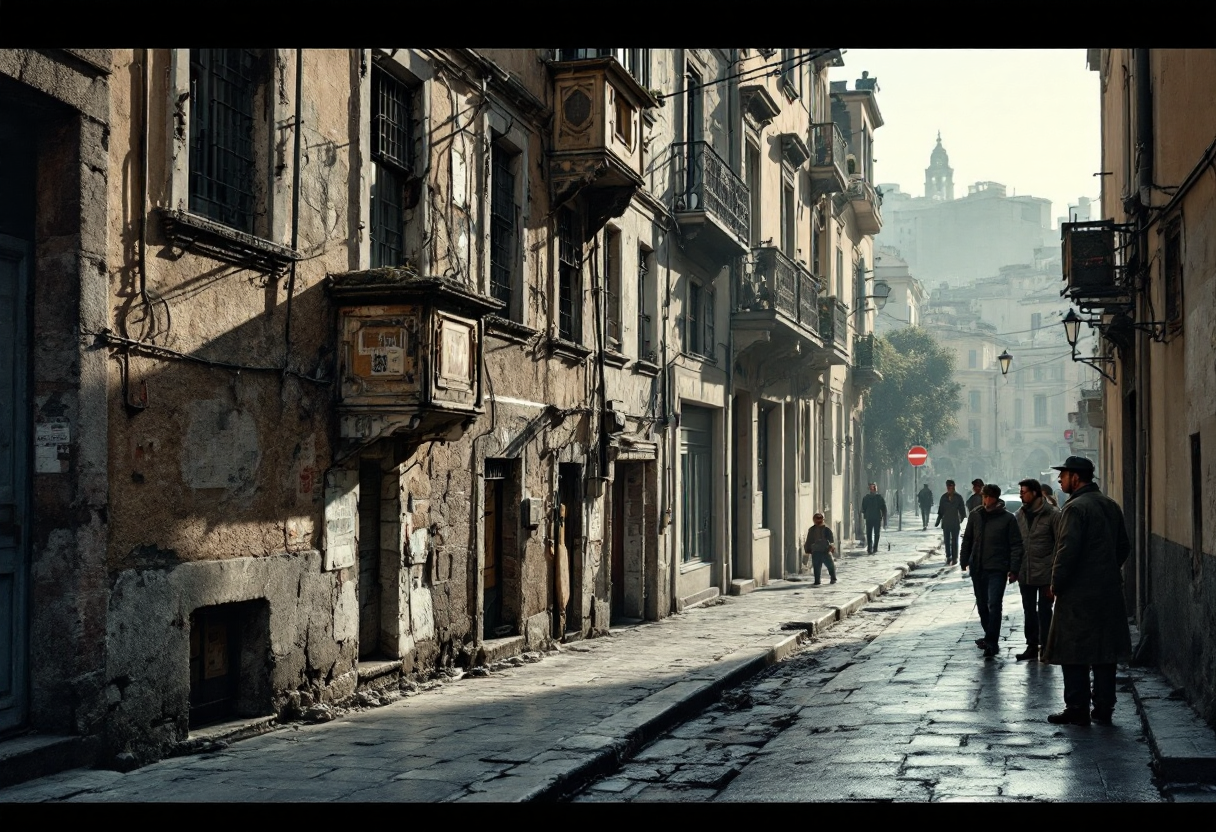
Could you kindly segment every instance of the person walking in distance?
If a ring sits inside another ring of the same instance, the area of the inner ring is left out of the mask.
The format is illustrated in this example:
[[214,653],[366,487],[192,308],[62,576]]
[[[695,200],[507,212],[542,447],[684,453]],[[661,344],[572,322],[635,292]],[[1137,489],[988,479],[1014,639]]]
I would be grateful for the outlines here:
[[984,630],[984,638],[976,640],[976,645],[984,650],[985,659],[997,656],[1002,617],[1004,592],[1007,584],[1015,581],[1021,566],[1022,554],[1022,539],[1014,515],[1007,511],[998,486],[986,483],[982,490],[982,505],[969,514],[960,554],[962,569],[970,569],[979,617]]
[[973,494],[966,499],[966,509],[968,514],[976,508],[980,507],[982,503],[982,497],[981,493],[984,483],[982,479],[977,478],[971,481]]
[[943,530],[944,546],[946,565],[954,565],[958,563],[958,553],[959,537],[962,521],[966,519],[967,513],[964,501],[961,495],[957,493],[955,481],[949,478],[946,482],[946,491],[940,498],[935,526],[940,526]]
[[922,488],[917,494],[917,498],[922,520],[922,530],[927,530],[929,515],[933,500],[933,495],[927,482]]
[[1040,660],[1062,666],[1065,709],[1046,718],[1052,724],[1089,725],[1091,720],[1110,725],[1116,700],[1116,663],[1130,658],[1131,646],[1122,585],[1122,566],[1130,552],[1130,542],[1120,507],[1094,484],[1094,464],[1085,457],[1069,456],[1063,465],[1051,467],[1059,472],[1059,489],[1070,496],[1062,507],[1050,589],[1056,598],[1053,620]]
[[824,525],[824,515],[816,512],[813,516],[813,523],[808,531],[804,546],[804,551],[811,556],[814,575],[814,585],[818,586],[821,582],[821,568],[826,565],[830,578],[830,583],[835,584],[837,580],[832,554],[834,550],[834,538],[831,529]]
[[1037,479],[1025,479],[1018,483],[1022,507],[1015,515],[1023,542],[1023,558],[1018,580],[1024,615],[1025,652],[1016,655],[1017,660],[1036,661],[1050,629],[1053,603],[1050,586],[1060,519],[1060,510],[1048,501]]
[[863,498],[861,502],[861,511],[866,527],[867,553],[872,554],[877,552],[879,543],[881,524],[885,524],[887,517],[887,509],[884,498],[878,493],[877,484],[872,481],[869,485],[869,492]]
[[1058,502],[1050,485],[1046,483],[1041,483],[1044,498],[1049,504],[1058,508]]

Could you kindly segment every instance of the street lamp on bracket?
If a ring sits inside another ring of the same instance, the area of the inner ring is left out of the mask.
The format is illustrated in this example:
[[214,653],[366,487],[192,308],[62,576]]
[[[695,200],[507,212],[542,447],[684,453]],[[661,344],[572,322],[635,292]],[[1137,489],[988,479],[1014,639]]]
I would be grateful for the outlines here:
[[878,280],[874,282],[872,289],[873,294],[863,296],[863,302],[870,300],[874,301],[875,310],[881,311],[885,306],[893,288],[886,281]]
[[[1101,323],[1100,319],[1082,319],[1071,307],[1062,321],[1065,331],[1066,338],[1071,350],[1071,357],[1074,362],[1085,364],[1098,371],[1101,375],[1112,383],[1116,383],[1114,372],[1115,358],[1099,356],[1088,358],[1077,353],[1076,346],[1079,338],[1080,326],[1083,322],[1092,328]],[[1100,365],[1107,364],[1112,365],[1112,372],[1108,372]]]

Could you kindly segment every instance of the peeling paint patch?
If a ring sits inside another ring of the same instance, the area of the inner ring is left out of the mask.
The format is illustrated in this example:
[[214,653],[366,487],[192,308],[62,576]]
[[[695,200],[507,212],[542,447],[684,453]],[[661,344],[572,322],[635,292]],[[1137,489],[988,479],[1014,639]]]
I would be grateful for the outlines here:
[[255,420],[251,414],[236,409],[221,400],[197,400],[189,405],[190,419],[182,451],[182,476],[192,489],[240,489],[254,486],[261,455]]

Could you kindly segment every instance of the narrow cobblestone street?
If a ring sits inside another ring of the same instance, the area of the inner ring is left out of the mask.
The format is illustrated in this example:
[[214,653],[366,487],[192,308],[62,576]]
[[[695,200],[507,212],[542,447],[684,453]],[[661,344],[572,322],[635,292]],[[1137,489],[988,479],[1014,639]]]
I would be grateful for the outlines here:
[[1131,697],[1123,684],[1114,727],[1061,727],[1048,724],[1044,716],[1060,708],[1062,686],[1057,666],[1016,661],[1013,654],[1021,649],[1019,609],[1006,594],[1004,641],[1000,658],[986,661],[972,643],[978,633],[969,580],[935,566],[921,569],[895,594],[863,609],[858,615],[642,751],[619,772],[586,788],[575,800],[612,801],[970,801],[1153,802],[1163,800],[1150,772],[1151,759]]
[[562,650],[496,663],[491,671],[384,697],[378,706],[351,709],[322,724],[291,723],[252,738],[128,771],[76,769],[0,790],[0,802],[407,802],[575,800],[622,801],[947,801],[1161,801],[1132,697],[1121,691],[1114,727],[1056,728],[1043,719],[1061,703],[1058,667],[1016,662],[1021,614],[1011,590],[1005,597],[1005,641],[1000,657],[986,662],[972,644],[978,634],[969,582],[937,560],[937,534],[912,530],[888,533],[878,554],[850,548],[837,560],[839,583],[814,587],[807,578],[777,582],[744,596],[722,598],[655,623],[619,626],[610,637],[563,645]]

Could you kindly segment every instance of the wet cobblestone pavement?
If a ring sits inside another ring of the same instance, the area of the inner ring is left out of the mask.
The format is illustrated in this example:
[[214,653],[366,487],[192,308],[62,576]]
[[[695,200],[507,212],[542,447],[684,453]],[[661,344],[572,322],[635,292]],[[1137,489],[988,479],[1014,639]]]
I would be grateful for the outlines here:
[[1159,802],[1163,800],[1150,768],[1151,756],[1123,676],[1113,727],[1053,726],[1044,717],[1062,707],[1062,683],[1058,666],[1015,661],[1021,648],[1021,611],[1012,589],[1006,597],[1004,640],[999,658],[985,660],[973,641],[981,635],[968,579],[936,566],[919,569],[893,593],[878,600],[764,674],[724,696],[720,702],[648,746],[615,773],[580,791],[575,801],[964,801]]

